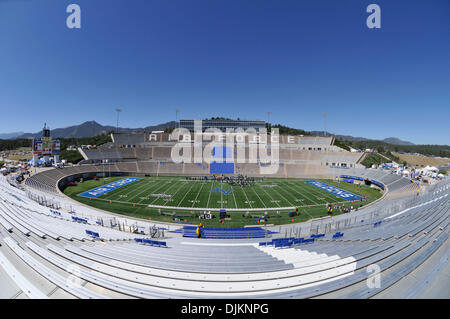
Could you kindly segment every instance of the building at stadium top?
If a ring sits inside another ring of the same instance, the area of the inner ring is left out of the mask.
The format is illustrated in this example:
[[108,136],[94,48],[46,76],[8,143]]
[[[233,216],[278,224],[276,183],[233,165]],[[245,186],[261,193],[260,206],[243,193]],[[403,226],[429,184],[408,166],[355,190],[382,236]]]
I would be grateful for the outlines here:
[[[84,163],[96,163],[106,160],[110,162],[136,162],[139,171],[153,175],[168,175],[172,173],[179,175],[206,175],[209,171],[204,167],[211,164],[206,160],[194,161],[195,147],[200,147],[203,155],[211,143],[217,143],[217,147],[209,148],[213,150],[224,146],[227,150],[227,157],[226,162],[234,167],[225,171],[234,174],[241,174],[249,176],[260,176],[260,167],[268,163],[261,154],[263,150],[271,160],[277,147],[279,169],[272,177],[306,177],[323,176],[327,168],[339,167],[344,168],[355,168],[362,167],[360,163],[363,157],[364,153],[352,153],[334,145],[334,137],[298,136],[282,135],[277,137],[276,144],[269,134],[265,150],[258,149],[254,159],[250,160],[254,143],[254,136],[243,134],[240,138],[240,133],[233,133],[231,142],[227,140],[225,133],[218,133],[211,135],[204,133],[200,134],[199,141],[193,133],[186,130],[177,136],[168,133],[110,134],[113,141],[88,150],[78,149],[84,158]],[[182,163],[173,164],[174,147],[183,143],[183,149],[190,149],[189,158]],[[177,169],[168,169],[169,164],[177,165]],[[239,153],[244,160],[239,160]]]
[[[240,128],[245,130],[250,128],[261,129],[266,128],[266,122],[264,121],[239,120],[224,119],[209,119],[203,120],[201,122],[202,129],[203,131],[207,129],[214,128],[218,129],[224,132],[228,129],[236,129]],[[194,120],[180,120],[180,127],[188,129],[190,131],[194,131]]]

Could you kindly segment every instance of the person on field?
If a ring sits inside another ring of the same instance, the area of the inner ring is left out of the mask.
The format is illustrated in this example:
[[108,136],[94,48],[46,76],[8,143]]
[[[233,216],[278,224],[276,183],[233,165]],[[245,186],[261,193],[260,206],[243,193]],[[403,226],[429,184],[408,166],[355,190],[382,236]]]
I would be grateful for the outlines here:
[[201,238],[201,231],[202,233],[201,229],[203,226],[203,225],[201,222],[197,228],[196,232],[197,236],[197,238]]

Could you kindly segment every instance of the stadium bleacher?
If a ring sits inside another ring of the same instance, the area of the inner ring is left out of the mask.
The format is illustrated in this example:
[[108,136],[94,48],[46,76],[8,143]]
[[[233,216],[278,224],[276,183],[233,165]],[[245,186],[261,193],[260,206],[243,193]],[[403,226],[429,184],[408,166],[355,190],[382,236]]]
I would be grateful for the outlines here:
[[[231,239],[254,238],[262,238],[266,237],[267,231],[259,227],[239,228],[218,228],[202,227],[201,230],[201,238],[218,239]],[[186,237],[196,238],[197,236],[196,231],[197,227],[193,226],[183,226],[183,236]]]
[[[9,225],[1,223],[0,250],[0,270],[7,275],[18,279],[11,284],[6,282],[1,289],[12,294],[22,293],[26,298],[44,298],[58,296],[85,298],[120,298],[126,296],[142,298],[305,298],[317,296],[333,298],[365,298],[382,296],[398,288],[406,278],[434,254],[442,251],[448,238],[448,231],[450,200],[450,182],[444,181],[418,200],[410,209],[392,213],[382,218],[375,228],[372,222],[329,233],[312,234],[308,237],[275,237],[264,245],[254,239],[213,239],[167,238],[163,241],[169,248],[163,249],[162,240],[150,240],[92,224],[86,229],[86,224],[64,219],[66,213],[58,210],[62,216],[29,200],[22,191],[2,184],[2,197],[0,203],[3,221],[7,221]],[[387,276],[380,287],[374,289],[358,284],[368,279],[367,267],[376,263]],[[97,232],[103,237],[105,231],[113,232],[116,239],[128,237],[128,240],[100,242],[86,234],[86,230]],[[77,233],[85,239],[59,239],[54,237]],[[424,290],[414,284],[407,287],[409,295]],[[75,276],[83,285],[67,285],[67,278]],[[22,200],[13,204],[10,193],[15,193]],[[25,282],[20,280],[14,269],[20,274],[26,275]],[[15,268],[7,267],[8,260],[14,260]],[[35,212],[30,210],[37,205],[40,209]],[[47,214],[37,213],[46,210]]]
[[[127,172],[135,174],[203,176],[208,174],[210,167],[207,163],[188,163],[176,164],[170,162],[170,142],[160,135],[157,142],[148,147],[122,148],[106,148],[119,161],[108,165],[85,165],[45,170],[26,179],[24,192],[0,179],[0,278],[6,277],[0,288],[0,294],[6,298],[20,297],[27,298],[249,298],[373,298],[413,296],[418,297],[430,297],[431,292],[423,287],[432,286],[436,259],[442,258],[448,249],[450,198],[450,182],[448,178],[428,188],[416,197],[417,185],[402,177],[385,170],[360,168],[356,166],[359,154],[347,158],[341,150],[331,147],[332,138],[315,140],[308,137],[293,145],[282,139],[283,146],[280,152],[280,169],[273,177],[310,177],[332,179],[346,175],[381,182],[387,189],[381,200],[348,216],[334,216],[324,220],[310,222],[294,235],[288,231],[297,225],[235,228],[202,228],[202,238],[197,239],[196,226],[178,225],[175,232],[166,232],[163,238],[154,238],[101,223],[94,217],[83,213],[89,209],[80,205],[75,213],[67,209],[74,203],[59,192],[57,184],[67,177],[77,174],[111,172]],[[372,289],[364,284],[370,274],[366,270],[373,264],[378,264],[383,280],[381,286]],[[235,173],[260,177],[260,163],[234,163]],[[31,198],[34,191],[59,200],[62,205],[58,208],[45,207]],[[119,142],[128,145],[140,144],[140,139],[125,135]],[[344,169],[331,167],[332,162],[347,161],[354,166]],[[103,148],[99,147],[91,152],[100,159]],[[314,141],[321,150],[309,150]],[[449,298],[448,291],[441,291],[439,296]],[[124,155],[135,156],[128,161],[123,161]],[[313,227],[330,224],[334,227]],[[75,277],[77,284],[68,284]],[[144,228],[148,226],[147,221],[142,221]]]

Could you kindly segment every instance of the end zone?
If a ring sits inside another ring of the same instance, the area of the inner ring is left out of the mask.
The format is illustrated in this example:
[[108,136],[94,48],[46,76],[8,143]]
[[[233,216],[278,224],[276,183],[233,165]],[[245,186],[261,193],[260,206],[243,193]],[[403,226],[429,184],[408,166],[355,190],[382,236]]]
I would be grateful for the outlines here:
[[105,194],[113,190],[117,189],[121,187],[137,181],[141,179],[137,178],[125,178],[120,180],[119,180],[93,189],[82,193],[78,194],[78,196],[91,198],[95,198]]
[[334,195],[347,200],[350,201],[359,200],[363,200],[364,198],[360,196],[344,190],[327,184],[319,181],[311,180],[305,180],[304,182],[319,188],[328,192]]

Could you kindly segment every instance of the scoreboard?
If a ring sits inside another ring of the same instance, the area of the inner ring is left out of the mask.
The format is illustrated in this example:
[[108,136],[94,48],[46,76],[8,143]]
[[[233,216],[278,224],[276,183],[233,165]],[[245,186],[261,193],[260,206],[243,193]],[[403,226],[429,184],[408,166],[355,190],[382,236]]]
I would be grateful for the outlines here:
[[53,141],[51,137],[44,137],[40,138],[35,138],[33,141],[33,154],[42,156],[49,155],[59,155],[60,153],[60,141],[58,140],[54,140]]

